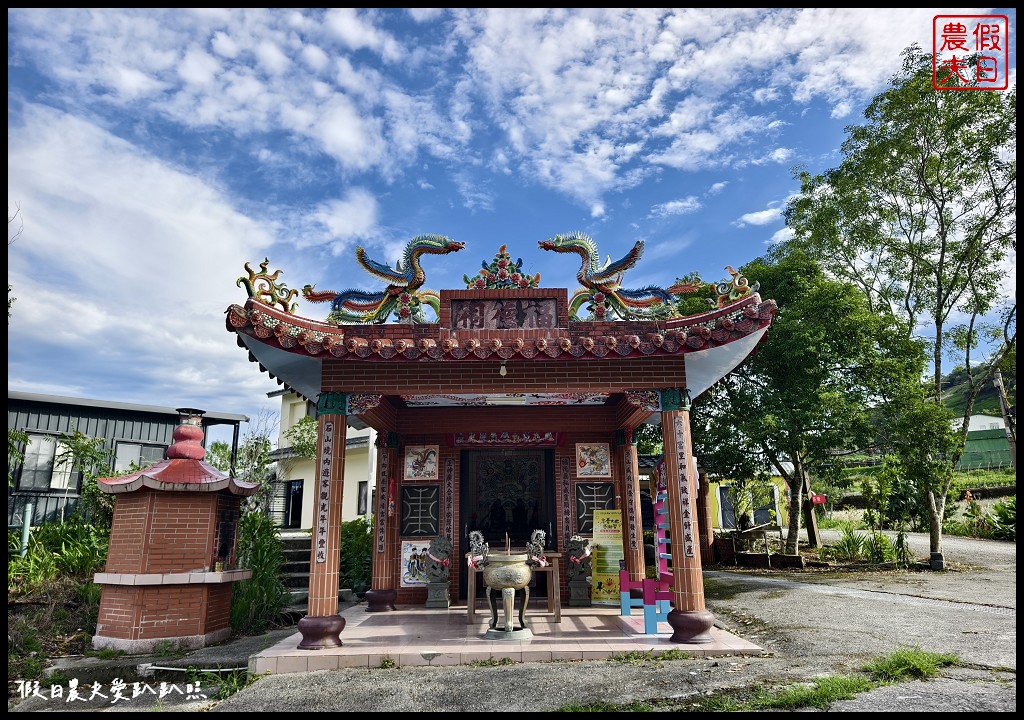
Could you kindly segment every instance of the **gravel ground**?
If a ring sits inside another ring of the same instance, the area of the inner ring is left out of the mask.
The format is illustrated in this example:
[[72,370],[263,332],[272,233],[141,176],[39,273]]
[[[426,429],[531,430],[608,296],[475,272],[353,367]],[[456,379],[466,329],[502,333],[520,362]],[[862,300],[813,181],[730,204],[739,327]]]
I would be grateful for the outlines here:
[[[829,711],[983,712],[1016,710],[1016,546],[1011,543],[945,537],[946,571],[834,572],[706,571],[707,604],[721,626],[767,649],[767,656],[639,662],[585,661],[472,667],[468,666],[357,669],[268,676],[222,701],[145,700],[114,705],[65,707],[25,700],[16,711],[94,710],[98,711],[327,712],[454,712],[553,711],[573,704],[650,702],[655,710],[685,711],[698,698],[723,691],[778,687],[830,675],[856,673],[869,661],[906,646],[960,657],[960,666],[942,669],[939,679],[882,687],[822,709]],[[927,536],[912,536],[911,544],[918,556],[927,557]]]

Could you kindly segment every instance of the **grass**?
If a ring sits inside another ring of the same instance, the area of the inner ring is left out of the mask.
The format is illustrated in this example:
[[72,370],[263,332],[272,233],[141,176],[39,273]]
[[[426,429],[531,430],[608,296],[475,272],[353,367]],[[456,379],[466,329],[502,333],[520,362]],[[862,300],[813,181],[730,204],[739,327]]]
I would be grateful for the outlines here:
[[473,667],[483,667],[506,666],[517,664],[521,664],[517,661],[507,657],[499,658],[491,658],[478,660],[467,664]]
[[1016,474],[1014,468],[999,468],[995,469],[975,469],[956,473],[954,477],[954,487],[972,488],[1014,486],[1016,485]]
[[959,664],[959,659],[956,655],[925,652],[919,648],[902,648],[887,656],[875,660],[865,665],[864,669],[877,683],[890,684],[912,680],[927,679],[937,676],[940,668]]
[[126,655],[125,650],[115,649],[111,649],[94,650],[87,651],[86,655],[92,656],[100,659],[107,660],[118,658]]
[[605,702],[567,705],[559,708],[560,712],[721,712],[794,711],[809,708],[826,711],[836,703],[882,686],[937,677],[941,668],[959,664],[959,659],[956,655],[932,653],[916,647],[905,647],[866,663],[859,674],[834,675],[816,679],[809,683],[798,683],[776,688],[754,687],[680,699],[676,698],[655,699],[629,704],[617,704]]
[[198,688],[202,687],[217,688],[210,699],[220,700],[227,699],[239,691],[253,684],[266,674],[250,676],[247,670],[241,669],[232,669],[226,672],[214,671],[201,671],[194,667],[188,667],[188,680]]
[[654,662],[691,659],[692,656],[677,649],[671,648],[655,654],[654,650],[642,651],[634,651],[610,656],[607,661],[633,665],[640,665]]

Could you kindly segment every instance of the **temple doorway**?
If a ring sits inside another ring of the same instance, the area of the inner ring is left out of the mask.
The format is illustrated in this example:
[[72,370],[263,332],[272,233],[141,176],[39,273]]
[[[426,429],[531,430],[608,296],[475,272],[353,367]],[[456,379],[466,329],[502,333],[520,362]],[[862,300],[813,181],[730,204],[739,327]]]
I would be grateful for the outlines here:
[[[546,548],[552,550],[557,547],[553,478],[554,451],[541,449],[492,449],[488,450],[464,450],[461,456],[461,508],[462,528],[459,557],[464,558],[469,549],[469,533],[474,530],[481,531],[492,552],[503,551],[508,543],[517,548],[525,547],[533,530],[542,530],[547,534]],[[540,586],[531,585],[531,595],[546,593],[545,576],[536,576],[534,582]],[[461,573],[460,598],[467,598],[466,573]],[[483,588],[478,586],[478,597],[484,597]],[[478,583],[483,581],[478,573]]]

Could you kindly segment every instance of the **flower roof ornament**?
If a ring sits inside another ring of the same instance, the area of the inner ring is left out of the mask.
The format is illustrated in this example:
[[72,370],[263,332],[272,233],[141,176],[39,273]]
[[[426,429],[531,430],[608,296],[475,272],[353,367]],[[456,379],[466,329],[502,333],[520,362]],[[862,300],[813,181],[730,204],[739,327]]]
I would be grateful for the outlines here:
[[400,323],[428,323],[422,308],[427,304],[439,316],[440,300],[437,292],[423,288],[425,273],[420,264],[420,257],[425,254],[446,254],[464,249],[464,244],[440,235],[418,235],[407,244],[402,259],[394,269],[369,258],[362,247],[356,248],[357,263],[372,276],[388,284],[384,290],[373,292],[350,289],[345,291],[316,291],[313,285],[303,286],[302,296],[311,303],[331,302],[331,310],[326,322],[338,324],[353,323],[385,323],[393,313]]
[[236,282],[236,286],[244,286],[249,297],[270,306],[280,305],[281,309],[294,315],[298,304],[292,302],[298,295],[298,290],[290,289],[284,284],[277,284],[276,280],[282,272],[279,268],[273,273],[268,273],[269,259],[265,259],[260,265],[260,272],[255,272],[247,262],[243,265],[248,277],[239,277]]
[[493,261],[489,264],[485,261],[481,262],[482,267],[476,276],[472,277],[464,274],[463,279],[466,283],[467,289],[500,289],[535,288],[539,286],[540,272],[533,275],[523,274],[521,270],[523,261],[520,257],[514,263],[506,249],[508,245],[502,244],[499,249]]
[[755,282],[753,286],[749,286],[749,281],[736,270],[729,266],[725,266],[726,271],[732,276],[730,280],[721,281],[715,285],[715,289],[718,296],[717,303],[717,308],[722,308],[741,299],[749,294],[758,292],[759,286],[759,282]]
[[593,320],[638,320],[665,319],[680,316],[675,303],[678,296],[695,292],[705,286],[698,278],[691,282],[677,282],[666,289],[654,286],[637,289],[625,289],[621,284],[623,273],[636,265],[642,255],[644,247],[643,241],[637,241],[629,252],[617,261],[608,260],[603,267],[598,267],[599,255],[595,242],[582,232],[555,235],[552,239],[538,242],[541,249],[579,255],[583,260],[576,277],[583,287],[575,292],[569,302],[569,314],[579,321],[578,311],[585,305]]

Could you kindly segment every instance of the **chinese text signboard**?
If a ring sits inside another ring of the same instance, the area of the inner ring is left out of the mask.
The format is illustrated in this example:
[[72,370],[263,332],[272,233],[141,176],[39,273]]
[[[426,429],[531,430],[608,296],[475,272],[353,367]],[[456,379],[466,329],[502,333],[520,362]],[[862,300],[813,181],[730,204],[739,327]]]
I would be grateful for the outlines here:
[[620,604],[620,594],[619,579],[620,561],[624,559],[622,533],[622,512],[617,510],[593,510],[593,548],[591,600],[593,604]]
[[1007,15],[936,15],[933,19],[933,87],[937,90],[1008,90],[1009,61],[1009,21]]

